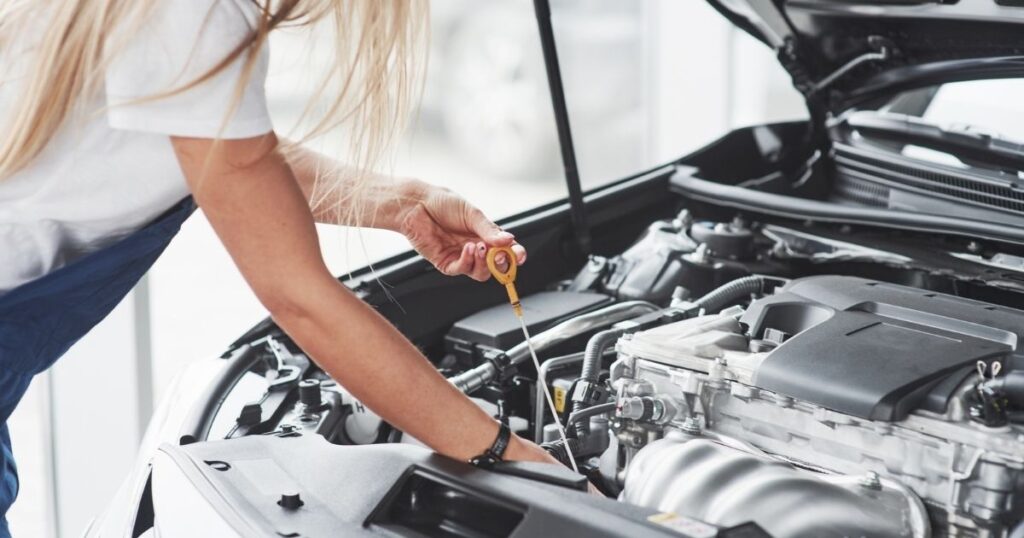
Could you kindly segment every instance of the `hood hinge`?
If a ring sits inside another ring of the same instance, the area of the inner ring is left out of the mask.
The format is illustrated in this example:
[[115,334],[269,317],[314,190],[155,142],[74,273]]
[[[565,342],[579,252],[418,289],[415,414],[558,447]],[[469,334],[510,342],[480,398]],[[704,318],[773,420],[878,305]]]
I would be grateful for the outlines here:
[[889,40],[880,36],[868,36],[867,41],[869,51],[861,54],[847,62],[827,76],[815,83],[810,88],[810,95],[815,94],[827,88],[855,68],[865,63],[887,61],[893,56],[894,44]]

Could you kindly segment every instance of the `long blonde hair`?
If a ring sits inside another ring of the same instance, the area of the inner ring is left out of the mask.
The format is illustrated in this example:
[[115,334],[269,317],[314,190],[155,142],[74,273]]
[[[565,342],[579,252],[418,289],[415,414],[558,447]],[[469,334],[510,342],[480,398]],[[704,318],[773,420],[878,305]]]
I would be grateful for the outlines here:
[[[285,26],[324,24],[330,28],[335,58],[302,115],[308,126],[299,136],[299,143],[345,125],[350,135],[351,170],[368,172],[374,169],[403,127],[421,86],[425,58],[428,11],[424,0],[251,0],[260,12],[259,22],[248,37],[212,69],[196,79],[150,99],[192,89],[238,60],[245,61],[235,94],[239,97],[272,30]],[[48,24],[32,53],[30,69],[22,83],[20,100],[12,109],[12,116],[0,135],[0,181],[29,165],[73,114],[84,97],[97,90],[106,67],[127,39],[144,24],[161,0],[1,0],[0,5],[0,50],[13,45],[19,38],[17,32],[45,14]],[[325,199],[340,179],[338,171],[323,171],[328,184],[317,183],[313,199]],[[345,192],[345,198],[358,198],[358,192]]]

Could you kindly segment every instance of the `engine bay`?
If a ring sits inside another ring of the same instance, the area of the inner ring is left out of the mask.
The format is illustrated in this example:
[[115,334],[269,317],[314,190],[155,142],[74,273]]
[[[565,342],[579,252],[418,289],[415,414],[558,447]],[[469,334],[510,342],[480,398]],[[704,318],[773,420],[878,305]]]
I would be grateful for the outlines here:
[[[508,304],[495,304],[456,320],[431,342],[417,341],[443,374],[493,415],[508,417],[514,432],[542,444],[566,464],[571,453],[586,478],[617,504],[637,511],[653,530],[666,518],[710,529],[704,534],[676,530],[676,535],[810,537],[837,536],[1009,536],[1024,514],[1021,492],[1024,481],[1024,373],[1020,348],[1024,311],[1014,308],[1022,288],[1009,254],[984,252],[968,243],[905,243],[891,235],[858,233],[846,227],[796,226],[734,218],[720,222],[698,219],[685,209],[672,218],[654,221],[628,248],[608,257],[592,256],[580,271],[522,297],[526,320],[543,365],[538,376]],[[194,440],[318,436],[335,445],[415,445],[420,444],[384,422],[323,373],[280,331],[235,346],[209,406],[195,415],[184,449]],[[578,489],[582,485],[558,473],[496,471],[557,488]],[[444,536],[445,510],[436,508],[411,528],[426,536]],[[544,379],[568,432],[568,451],[547,409],[538,379]],[[484,536],[510,536],[479,522],[461,522]],[[459,496],[430,485],[440,498]]]

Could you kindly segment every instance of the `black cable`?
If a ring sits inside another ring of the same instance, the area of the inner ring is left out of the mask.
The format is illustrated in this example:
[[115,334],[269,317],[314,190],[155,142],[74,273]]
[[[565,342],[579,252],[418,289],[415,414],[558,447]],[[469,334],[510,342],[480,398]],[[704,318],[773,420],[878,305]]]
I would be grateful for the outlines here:
[[[564,443],[560,440],[547,443],[541,445],[551,456],[564,465],[569,468],[573,467]],[[568,438],[569,450],[574,454],[579,453],[579,440],[574,438]]]
[[[599,383],[603,356],[608,347],[612,345],[625,333],[625,329],[618,329],[614,328],[598,332],[588,340],[584,354],[580,377],[577,382],[581,381],[592,384]],[[578,438],[585,438],[589,432],[589,423],[580,423],[566,426],[575,431]],[[587,407],[586,402],[574,401],[571,406],[572,412],[579,412]]]
[[577,437],[577,433],[575,429],[571,427],[567,421],[573,411],[574,404],[572,400],[572,396],[575,391],[580,379],[578,378],[573,380],[566,393],[562,411],[559,417],[560,423],[564,425],[567,429],[566,434],[571,437]]
[[724,308],[748,298],[754,294],[760,294],[764,292],[766,278],[754,275],[733,280],[715,289],[693,302],[688,311],[695,314],[702,310],[709,314],[717,313]]
[[576,423],[597,415],[599,415],[615,411],[617,404],[616,402],[606,402],[608,403],[597,404],[572,413],[565,424],[568,428]]

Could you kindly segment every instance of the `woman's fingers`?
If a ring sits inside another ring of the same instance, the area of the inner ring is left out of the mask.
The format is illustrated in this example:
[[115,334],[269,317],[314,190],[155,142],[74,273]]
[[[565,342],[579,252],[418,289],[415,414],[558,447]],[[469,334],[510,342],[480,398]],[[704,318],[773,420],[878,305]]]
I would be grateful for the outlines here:
[[[445,274],[453,276],[458,275],[465,275],[479,281],[485,281],[491,278],[490,270],[487,265],[486,258],[490,247],[482,241],[464,243],[457,259],[441,269]],[[495,264],[499,271],[508,271],[508,256],[503,252],[499,252],[495,257]],[[511,247],[516,256],[517,265],[522,265],[526,260],[526,249],[518,244],[513,244]]]
[[517,265],[521,265],[526,262],[527,254],[525,247],[515,242],[511,247],[516,256],[517,260]]
[[[495,264],[498,269],[503,272],[508,270],[508,264],[507,255],[503,252],[498,252],[494,258]],[[478,260],[486,267],[486,259],[488,251],[491,247],[482,242],[477,243]],[[517,245],[512,245],[513,250],[516,254],[517,260],[521,260],[525,259],[525,249]],[[517,265],[523,262],[522,261],[518,261]]]
[[471,243],[465,243],[462,248],[459,257],[454,261],[448,264],[444,267],[438,267],[445,275],[454,276],[461,274],[466,274],[473,269],[475,257],[475,245]]
[[473,272],[469,275],[476,280],[483,282],[489,280],[491,277],[490,271],[487,266],[485,261],[478,261],[476,266]]
[[445,273],[453,276],[458,275],[465,275],[479,281],[486,281],[490,276],[486,264],[485,258],[486,254],[486,246],[482,243],[468,242],[463,245],[460,256],[456,262],[450,265]]
[[[516,264],[521,265],[525,263],[527,254],[525,248],[517,243],[513,243],[511,248],[516,258]],[[503,272],[508,270],[508,262],[507,255],[503,252],[499,252],[495,257],[495,263],[499,270],[503,271]]]

